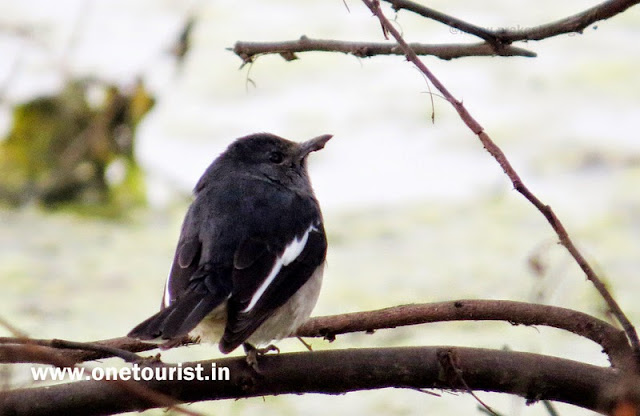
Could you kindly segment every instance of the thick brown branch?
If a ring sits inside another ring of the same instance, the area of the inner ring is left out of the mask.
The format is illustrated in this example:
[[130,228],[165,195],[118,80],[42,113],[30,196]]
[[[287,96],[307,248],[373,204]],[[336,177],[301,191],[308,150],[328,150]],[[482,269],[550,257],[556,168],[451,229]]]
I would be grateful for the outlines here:
[[600,344],[614,366],[622,364],[631,352],[624,333],[606,322],[581,312],[559,307],[510,301],[484,300],[458,300],[438,303],[405,305],[378,310],[312,318],[297,331],[296,335],[304,337],[323,337],[331,339],[338,334],[357,332],[434,322],[459,321],[468,320],[483,321],[487,320],[508,322],[514,325],[534,325],[547,326],[565,330]]
[[[279,54],[286,60],[297,60],[296,53],[312,51],[339,52],[363,58],[378,55],[404,55],[403,51],[397,44],[385,43],[340,41],[334,40],[312,39],[303,36],[299,40],[275,42],[237,42],[231,50],[242,59],[244,63],[251,63],[259,56],[269,54]],[[522,48],[507,46],[498,50],[488,43],[460,44],[428,44],[414,43],[410,45],[418,55],[432,55],[447,60],[469,56],[515,56],[536,57],[535,53]]]
[[604,299],[612,313],[621,324],[631,344],[636,360],[640,360],[640,340],[634,327],[603,283],[573,243],[564,227],[550,207],[544,204],[526,187],[501,150],[484,131],[483,127],[474,119],[461,102],[456,99],[425,65],[403,38],[399,32],[385,16],[380,7],[378,0],[362,0],[378,19],[386,32],[390,33],[402,48],[409,61],[413,63],[454,107],[463,121],[478,137],[487,151],[495,158],[509,178],[516,190],[524,196],[543,214],[554,230],[563,244]]
[[[569,360],[527,353],[456,347],[406,347],[400,348],[336,350],[262,356],[259,360],[260,375],[248,367],[244,358],[230,358],[204,362],[183,364],[182,368],[196,368],[199,364],[208,376],[214,363],[217,369],[229,368],[230,381],[159,381],[141,382],[142,386],[186,402],[248,397],[292,393],[297,394],[309,392],[331,394],[389,387],[467,390],[461,381],[472,390],[494,391],[515,394],[531,400],[555,400],[598,411],[606,410],[607,404],[599,394],[619,382],[620,377],[614,369],[598,367]],[[64,415],[73,414],[94,415],[146,409],[158,406],[157,402],[149,402],[114,383],[85,381],[54,386],[16,390],[0,393],[0,413],[10,415]]]

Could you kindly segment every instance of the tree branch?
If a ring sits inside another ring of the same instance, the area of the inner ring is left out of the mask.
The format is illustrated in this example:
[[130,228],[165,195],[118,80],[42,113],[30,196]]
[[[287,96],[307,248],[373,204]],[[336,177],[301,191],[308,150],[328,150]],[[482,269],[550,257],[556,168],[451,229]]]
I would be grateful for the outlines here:
[[[467,44],[431,44],[413,43],[409,45],[417,55],[432,55],[445,60],[473,56],[513,56],[536,57],[536,53],[526,49],[512,46],[511,43],[518,41],[540,40],[567,33],[581,33],[588,26],[598,21],[607,19],[623,12],[634,5],[640,3],[640,0],[610,0],[571,16],[556,21],[525,29],[515,30],[490,30],[409,0],[382,0],[391,4],[394,11],[407,10],[477,37],[485,41],[481,43]],[[296,53],[313,51],[336,52],[348,54],[361,58],[379,55],[401,55],[405,53],[398,44],[313,39],[303,36],[298,40],[275,42],[254,42],[238,41],[230,50],[242,59],[244,64],[254,62],[257,57],[269,54],[278,54],[288,61],[297,59]]]
[[394,10],[407,10],[467,33],[474,35],[499,48],[503,45],[507,45],[516,41],[541,40],[567,33],[581,33],[588,26],[598,21],[607,19],[623,12],[634,5],[640,3],[640,0],[609,0],[581,12],[553,22],[530,28],[519,30],[489,30],[427,7],[409,0],[382,0],[391,4]]
[[90,343],[69,341],[56,339],[52,340],[24,338],[0,337],[0,363],[35,363],[50,364],[58,366],[68,366],[81,362],[117,356],[128,362],[137,362],[144,358],[133,353],[159,348],[157,344],[141,342],[141,341],[125,337],[99,341]]
[[606,322],[581,312],[559,307],[511,301],[487,300],[459,300],[437,303],[405,305],[372,311],[351,313],[340,315],[310,318],[295,334],[304,337],[324,337],[331,340],[338,334],[358,332],[435,322],[472,320],[477,321],[503,321],[516,325],[536,325],[547,326],[565,330],[600,344],[614,366],[618,366],[625,362],[631,351],[624,333]]
[[[249,367],[243,357],[183,364],[181,368],[192,368],[196,371],[199,364],[207,375],[214,364],[216,369],[229,368],[230,381],[151,381],[139,383],[144,387],[165,395],[170,395],[183,402],[311,392],[329,394],[339,394],[351,391],[391,387],[466,391],[465,384],[469,389],[509,393],[524,397],[531,401],[544,400],[555,400],[598,411],[606,410],[608,404],[600,394],[619,382],[620,376],[617,371],[564,359],[528,353],[457,347],[404,347],[396,348],[335,350],[261,356],[258,363],[260,375]],[[78,414],[91,415],[140,410],[158,406],[157,402],[149,402],[116,384],[94,381],[84,381],[53,386],[13,390],[0,393],[0,413],[10,415],[57,415]]]
[[606,287],[573,243],[566,230],[549,205],[544,204],[526,187],[502,151],[485,132],[483,127],[474,119],[461,102],[454,97],[426,66],[406,42],[398,31],[385,16],[380,8],[379,0],[362,0],[365,4],[379,20],[384,30],[392,35],[405,52],[406,58],[417,67],[456,110],[463,121],[473,133],[477,135],[486,150],[494,157],[511,181],[515,189],[534,205],[544,216],[558,236],[562,245],[566,248],[604,299],[612,313],[621,324],[630,342],[635,358],[634,362],[629,364],[635,367],[640,359],[640,342],[636,330]]
[[[128,361],[143,361],[133,353],[113,347],[106,347],[97,343],[83,343],[60,340],[35,340],[22,337],[20,338],[0,338],[0,341],[13,344],[0,346],[0,359],[5,355],[13,359],[30,360],[25,362],[33,362],[47,364],[59,367],[75,367],[78,361],[73,361],[73,356],[63,353],[69,348],[73,350],[82,349],[90,352],[103,354],[109,356],[113,355],[121,357]],[[178,406],[177,400],[169,395],[151,389],[142,384],[129,380],[102,380],[97,383],[114,385],[127,394],[149,403],[151,407],[165,407],[170,408],[178,413],[193,416],[201,416],[200,414]],[[19,416],[20,412],[12,408],[9,413],[5,412],[6,408],[2,392],[0,392],[0,415],[15,414]],[[158,363],[158,360],[148,360],[148,364]],[[82,371],[89,369],[81,367],[75,369]]]
[[[565,330],[593,341],[601,345],[614,367],[621,367],[631,352],[624,333],[606,322],[584,313],[564,308],[522,302],[493,300],[458,300],[436,303],[403,305],[377,310],[311,318],[292,336],[309,337],[323,337],[332,341],[336,335],[355,332],[368,332],[381,329],[435,322],[462,321],[466,320],[483,321],[504,321],[514,325],[534,325],[547,326]],[[0,338],[0,363],[11,363],[26,362],[58,365],[65,362],[76,363],[115,356],[119,356],[127,361],[140,361],[142,357],[124,354],[124,352],[140,352],[158,348],[157,344],[138,341],[126,337],[88,343],[72,343],[71,341],[12,338]],[[68,350],[66,345],[75,344],[81,349],[86,346],[86,350]]]
[[511,43],[517,41],[541,40],[567,33],[581,33],[588,26],[598,21],[607,19],[623,12],[632,6],[640,3],[640,0],[609,0],[571,16],[553,22],[528,29],[516,31],[502,31],[498,32],[499,38],[505,43]]
[[502,42],[498,35],[493,31],[462,20],[438,11],[432,8],[427,7],[409,0],[382,0],[389,3],[395,11],[403,10],[407,10],[420,15],[426,18],[437,21],[460,31],[479,37],[498,49],[501,46]]
[[[303,35],[300,39],[292,41],[270,42],[251,42],[237,41],[233,48],[228,48],[243,60],[244,64],[250,63],[260,56],[270,54],[278,54],[288,61],[297,59],[296,53],[312,51],[337,52],[348,54],[362,58],[378,55],[404,55],[403,50],[396,44],[368,42],[359,42],[317,39],[311,39]],[[536,57],[535,53],[522,48],[507,46],[498,49],[487,43],[461,44],[430,44],[412,43],[411,46],[418,55],[432,55],[445,60],[469,56],[515,56]]]

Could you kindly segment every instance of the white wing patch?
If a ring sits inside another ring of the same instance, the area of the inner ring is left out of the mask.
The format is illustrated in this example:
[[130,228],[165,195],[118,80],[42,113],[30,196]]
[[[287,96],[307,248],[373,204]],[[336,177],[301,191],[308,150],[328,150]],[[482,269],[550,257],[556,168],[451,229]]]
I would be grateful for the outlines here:
[[165,283],[164,293],[163,302],[165,307],[169,306],[171,302],[171,296],[169,288],[170,280],[170,276],[168,276]]
[[249,312],[256,304],[280,271],[282,267],[287,266],[293,262],[302,252],[308,240],[309,232],[318,230],[312,223],[301,238],[296,238],[287,245],[281,256],[277,258],[270,272],[264,281],[256,291],[252,297],[250,302],[245,309],[240,312],[244,313]]

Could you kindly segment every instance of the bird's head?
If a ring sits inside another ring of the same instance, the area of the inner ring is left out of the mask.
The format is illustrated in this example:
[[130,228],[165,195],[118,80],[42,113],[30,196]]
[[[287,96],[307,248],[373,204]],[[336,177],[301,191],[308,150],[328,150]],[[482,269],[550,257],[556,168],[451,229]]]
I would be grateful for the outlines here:
[[296,191],[307,189],[309,181],[306,166],[307,157],[312,152],[322,149],[332,135],[322,135],[301,143],[294,142],[268,133],[258,133],[238,139],[231,144],[221,157],[222,158],[235,161],[234,165],[244,173],[256,177],[263,178]]

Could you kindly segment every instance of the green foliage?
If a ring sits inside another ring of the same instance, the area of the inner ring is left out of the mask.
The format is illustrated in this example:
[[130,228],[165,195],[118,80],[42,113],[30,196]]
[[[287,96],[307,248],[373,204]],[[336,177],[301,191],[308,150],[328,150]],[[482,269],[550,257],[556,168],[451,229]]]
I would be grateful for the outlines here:
[[[136,127],[153,105],[154,100],[140,82],[130,91],[124,91],[112,85],[99,86],[104,93],[102,103],[92,107],[87,100],[88,89],[95,86],[83,81],[74,80],[69,82],[58,95],[40,97],[16,106],[13,111],[13,122],[7,137],[0,144],[0,202],[14,206],[35,202],[47,208],[70,208],[80,212],[100,215],[117,216],[128,208],[144,204],[144,186],[142,174],[134,158],[134,147]],[[107,172],[113,163],[118,163],[120,180],[115,182],[107,180]]]

